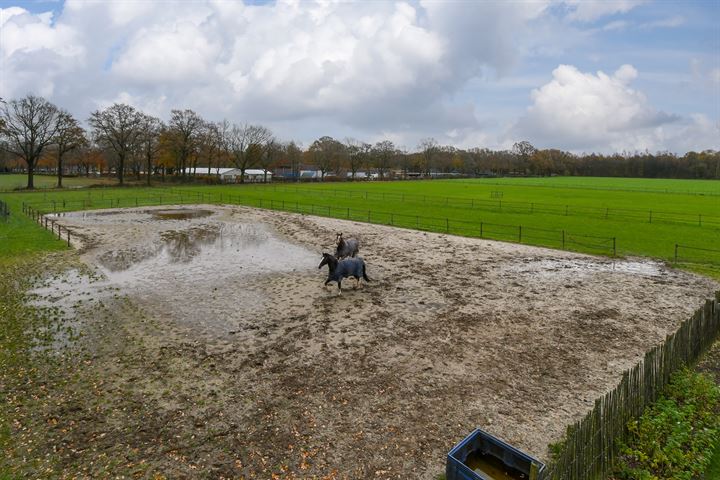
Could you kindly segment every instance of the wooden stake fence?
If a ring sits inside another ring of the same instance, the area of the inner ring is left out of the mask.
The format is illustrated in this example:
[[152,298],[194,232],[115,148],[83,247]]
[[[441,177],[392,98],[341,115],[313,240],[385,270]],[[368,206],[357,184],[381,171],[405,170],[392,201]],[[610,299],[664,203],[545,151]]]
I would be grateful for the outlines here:
[[617,440],[627,440],[628,435],[627,426],[628,421],[641,415],[646,407],[655,401],[669,381],[671,374],[681,367],[694,364],[713,343],[720,333],[720,292],[716,292],[716,299],[707,301],[689,320],[685,321],[675,333],[667,337],[665,343],[650,350],[639,364],[623,374],[622,380],[617,387],[595,402],[593,410],[582,420],[569,427],[563,449],[549,465],[545,479],[566,480],[604,479],[610,473],[617,454]]

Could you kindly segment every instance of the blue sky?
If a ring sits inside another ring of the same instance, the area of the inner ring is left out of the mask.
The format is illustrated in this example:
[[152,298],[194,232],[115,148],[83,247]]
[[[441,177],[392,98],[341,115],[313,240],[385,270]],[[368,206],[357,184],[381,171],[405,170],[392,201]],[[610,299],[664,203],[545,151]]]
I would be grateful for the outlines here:
[[40,94],[85,121],[91,111],[122,101],[167,120],[173,108],[193,108],[209,120],[260,123],[272,129],[280,140],[295,140],[307,145],[322,134],[373,142],[389,139],[411,151],[426,136],[457,147],[505,148],[524,138],[537,146],[582,151],[689,150],[720,149],[720,1],[663,1],[617,0],[605,1],[555,0],[524,2],[479,1],[337,2],[319,4],[313,1],[245,2],[228,0],[18,1],[0,0],[0,97],[16,99],[29,93]]

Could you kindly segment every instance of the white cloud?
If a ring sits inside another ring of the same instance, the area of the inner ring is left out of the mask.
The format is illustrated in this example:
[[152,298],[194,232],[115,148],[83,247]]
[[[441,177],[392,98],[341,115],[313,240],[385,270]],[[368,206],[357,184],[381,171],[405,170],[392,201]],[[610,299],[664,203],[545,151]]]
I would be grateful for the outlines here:
[[681,26],[685,24],[686,22],[685,18],[679,15],[674,16],[658,20],[641,24],[640,27],[643,28],[673,28]]
[[632,65],[622,65],[613,75],[585,73],[570,65],[561,65],[553,71],[553,80],[531,92],[532,103],[526,113],[508,133],[508,138],[529,140],[538,147],[554,147],[561,145],[572,151],[593,151],[604,152],[650,150],[668,150],[682,152],[689,150],[719,149],[720,140],[718,125],[705,115],[693,114],[686,117],[664,113],[653,107],[642,92],[631,88],[630,84],[639,76],[637,71]]
[[188,85],[206,78],[208,73],[212,69],[221,48],[219,44],[206,36],[202,30],[192,23],[185,22],[171,25],[164,25],[149,29],[142,29],[130,39],[127,46],[113,63],[111,71],[124,78],[142,83],[154,84],[160,82]]
[[564,2],[571,10],[566,17],[569,21],[592,22],[602,17],[620,13],[625,13],[642,4],[647,2],[647,0],[565,0]]

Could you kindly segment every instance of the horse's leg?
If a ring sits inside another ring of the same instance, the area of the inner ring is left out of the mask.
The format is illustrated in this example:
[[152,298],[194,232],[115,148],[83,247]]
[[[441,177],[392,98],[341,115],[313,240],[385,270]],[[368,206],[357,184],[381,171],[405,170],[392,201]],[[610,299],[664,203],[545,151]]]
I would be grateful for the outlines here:
[[337,282],[339,290],[342,291],[341,284],[341,282],[340,278]]

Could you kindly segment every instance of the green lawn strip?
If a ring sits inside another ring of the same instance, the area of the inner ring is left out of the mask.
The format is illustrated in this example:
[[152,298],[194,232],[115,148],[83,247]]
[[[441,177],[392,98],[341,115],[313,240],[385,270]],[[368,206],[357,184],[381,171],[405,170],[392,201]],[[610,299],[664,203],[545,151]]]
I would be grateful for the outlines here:
[[[94,176],[87,177],[81,176],[72,176],[68,177],[63,177],[62,183],[65,188],[71,188],[84,187],[98,185],[108,185],[116,183],[116,180],[111,178]],[[0,191],[12,191],[27,188],[28,178],[27,174],[0,174]],[[54,189],[57,185],[57,177],[53,175],[39,174],[34,174],[33,179],[35,189]]]
[[621,455],[616,465],[616,478],[625,479],[694,479],[704,473],[710,464],[717,437],[720,433],[720,388],[707,376],[684,369],[674,374],[668,387],[658,401],[646,410],[640,418],[629,422],[630,440],[620,445]]
[[30,286],[37,275],[46,270],[44,263],[36,258],[42,253],[39,246],[35,251],[35,259],[26,254],[0,258],[0,317],[2,324],[0,331],[0,394],[4,400],[0,406],[0,477],[10,478],[23,477],[48,478],[55,470],[55,460],[51,455],[45,456],[34,453],[45,434],[42,416],[43,406],[56,399],[49,397],[48,379],[62,383],[65,373],[63,358],[51,356],[43,352],[41,348],[51,342],[53,329],[58,325],[53,317],[27,305],[24,293]]

